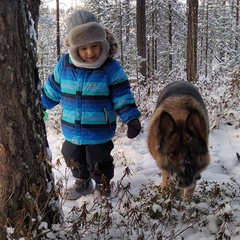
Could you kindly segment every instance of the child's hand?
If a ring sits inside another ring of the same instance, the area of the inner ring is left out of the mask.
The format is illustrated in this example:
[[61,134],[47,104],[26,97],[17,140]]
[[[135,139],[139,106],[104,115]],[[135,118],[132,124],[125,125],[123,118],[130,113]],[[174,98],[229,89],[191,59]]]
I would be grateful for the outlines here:
[[43,116],[44,114],[43,118],[44,122],[48,120],[48,113],[45,111],[43,111]]
[[134,138],[140,133],[141,129],[141,125],[139,121],[140,120],[136,118],[131,120],[126,124],[128,125],[127,136],[127,137],[131,139],[132,138]]

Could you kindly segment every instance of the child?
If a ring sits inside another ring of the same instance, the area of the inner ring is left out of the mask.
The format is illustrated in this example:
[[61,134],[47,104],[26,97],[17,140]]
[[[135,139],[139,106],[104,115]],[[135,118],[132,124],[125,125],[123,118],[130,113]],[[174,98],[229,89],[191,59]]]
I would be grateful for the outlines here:
[[96,190],[103,192],[108,196],[111,196],[110,181],[114,176],[114,168],[113,159],[111,152],[114,146],[111,140],[115,133],[116,127],[116,116],[119,115],[122,121],[128,125],[127,136],[134,139],[140,132],[141,126],[139,121],[140,113],[136,106],[133,96],[130,90],[130,85],[127,76],[118,62],[112,58],[116,54],[118,45],[114,35],[100,24],[92,13],[84,10],[78,10],[68,18],[66,22],[67,30],[67,37],[65,41],[69,52],[60,59],[42,90],[42,103],[43,109],[50,109],[61,102],[63,110],[61,121],[63,134],[65,138],[62,148],[62,153],[66,162],[67,166],[71,168],[73,175],[76,179],[75,183],[71,188],[66,190],[65,198],[71,200],[76,200],[82,196],[95,192],[91,178],[96,181]]

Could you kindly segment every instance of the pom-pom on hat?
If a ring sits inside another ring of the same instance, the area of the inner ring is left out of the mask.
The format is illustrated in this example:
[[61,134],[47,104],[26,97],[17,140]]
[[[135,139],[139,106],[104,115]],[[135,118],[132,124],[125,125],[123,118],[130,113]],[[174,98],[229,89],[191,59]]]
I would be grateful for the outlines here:
[[[97,19],[95,15],[85,10],[78,10],[69,17],[66,21],[67,32],[68,36],[65,40],[66,45],[69,47],[69,53],[73,63],[75,66],[80,67],[94,69],[99,67],[103,64],[107,57],[109,49],[109,44],[106,38],[106,32],[104,27],[100,24],[99,24]],[[102,49],[101,53],[99,57],[95,62],[91,63],[84,62],[83,60],[79,55],[77,49],[81,46],[93,43],[95,42],[100,42]]]

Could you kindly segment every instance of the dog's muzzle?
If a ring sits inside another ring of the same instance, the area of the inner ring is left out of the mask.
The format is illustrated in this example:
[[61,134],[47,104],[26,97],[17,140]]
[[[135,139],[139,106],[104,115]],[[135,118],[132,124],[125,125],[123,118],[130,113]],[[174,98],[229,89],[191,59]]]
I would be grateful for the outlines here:
[[171,174],[172,178],[176,184],[177,187],[182,188],[188,188],[192,186],[194,181],[200,180],[201,179],[201,175],[199,174],[194,176],[190,175],[178,174],[174,173],[176,174]]

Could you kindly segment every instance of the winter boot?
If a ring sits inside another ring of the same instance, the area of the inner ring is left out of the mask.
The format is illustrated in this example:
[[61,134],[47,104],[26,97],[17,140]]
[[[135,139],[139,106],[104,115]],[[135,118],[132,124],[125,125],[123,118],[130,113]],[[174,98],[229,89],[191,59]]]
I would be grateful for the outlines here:
[[106,197],[107,198],[111,198],[111,187],[109,182],[105,182],[104,184],[100,183],[101,184],[96,184],[95,190],[99,192],[101,195]]
[[93,184],[91,179],[86,180],[84,179],[77,179],[72,187],[66,190],[65,195],[64,193],[64,198],[68,200],[75,200],[83,196],[94,193],[94,189]]

